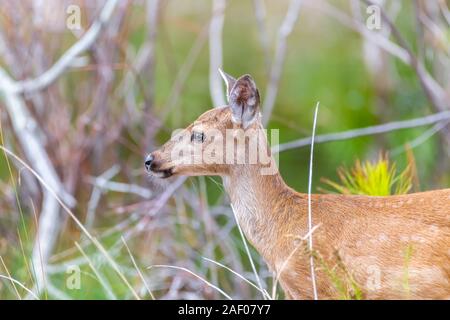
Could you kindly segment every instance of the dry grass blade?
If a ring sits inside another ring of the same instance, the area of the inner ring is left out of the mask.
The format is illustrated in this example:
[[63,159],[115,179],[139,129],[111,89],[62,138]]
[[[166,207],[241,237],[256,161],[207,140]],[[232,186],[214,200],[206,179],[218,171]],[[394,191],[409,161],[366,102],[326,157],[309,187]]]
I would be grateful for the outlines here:
[[[408,120],[395,121],[378,125],[354,129],[315,136],[315,144],[336,141],[340,141],[360,137],[385,133],[406,129],[419,127],[429,125],[448,120],[450,119],[450,111],[444,111],[422,117]],[[298,148],[309,146],[311,142],[311,137],[307,137],[278,145],[272,147],[272,152],[276,153]]]
[[155,298],[146,281],[140,269],[137,265],[135,260],[128,246],[124,237],[122,235],[121,239],[126,248],[129,255],[135,268],[143,283],[152,300],[155,300]]
[[[312,207],[311,200],[312,184],[313,164],[314,142],[317,121],[317,117],[319,106],[319,102],[318,102],[315,109],[312,134],[311,145],[310,159],[309,168],[308,191],[308,219],[309,241],[309,249],[311,253],[313,250],[313,246],[312,229],[313,231],[312,222]],[[311,254],[310,261],[311,275],[312,287],[313,285],[314,300],[318,300],[315,275],[314,264],[314,258]]]
[[[232,209],[237,226],[242,240],[244,245],[245,249],[247,255],[259,287],[261,291],[264,291],[264,289],[261,281],[252,258],[250,251],[248,247],[247,242],[241,228],[238,220],[236,216],[236,212],[232,204],[230,204],[230,205]],[[265,295],[264,298],[265,300]]]
[[39,297],[34,294],[34,292],[33,292],[24,285],[15,279],[9,276],[1,275],[0,273],[0,278],[2,278],[10,281],[18,285],[22,288],[35,299],[38,300],[39,300]]
[[106,294],[108,295],[109,299],[116,300],[117,300],[117,298],[109,285],[104,277],[102,276],[94,265],[89,257],[78,243],[78,242],[75,241],[75,245],[82,255],[83,255],[87,262],[90,267],[96,276],[102,286],[105,290]]
[[[9,278],[12,279],[11,276],[11,275],[1,255],[0,258],[0,262],[2,263],[3,267],[5,270]],[[22,300],[22,298],[19,293],[15,285],[15,282],[11,280],[11,283],[17,296],[20,299],[18,300]]]
[[[39,231],[36,236],[36,241],[38,249],[40,266],[40,269],[42,273],[42,277],[43,291],[45,293],[46,299],[47,297],[47,290],[46,285],[47,281],[46,279],[47,277],[42,254],[41,244],[39,235]],[[31,199],[31,203],[33,211],[33,215],[36,228],[36,230],[39,230],[39,224],[38,220],[35,206],[32,200]],[[42,292],[41,288],[38,292]]]
[[315,231],[316,229],[320,227],[321,223],[313,227],[305,236],[301,237],[296,237],[295,241],[296,240],[299,240],[299,242],[284,261],[279,270],[277,270],[272,292],[272,299],[275,299],[276,287],[283,272],[291,259],[301,246],[303,242],[307,240]]
[[106,250],[89,232],[78,219],[73,213],[65,204],[56,193],[45,181],[42,177],[20,158],[15,154],[0,144],[0,149],[1,149],[20,163],[31,172],[58,202],[74,221],[81,230],[93,243],[100,251],[105,257],[110,264],[132,293],[134,297],[138,300],[140,300],[139,296],[132,287],[127,280],[117,265],[114,261],[110,256]]
[[207,261],[215,264],[229,271],[238,277],[243,280],[254,288],[256,289],[264,295],[267,299],[271,300],[271,298],[267,291],[265,290],[261,290],[261,288],[260,288],[252,282],[244,277],[244,276],[235,271],[223,264],[214,260],[204,257],[202,257],[203,259]]
[[168,268],[180,270],[184,271],[190,274],[199,279],[207,285],[220,293],[230,300],[233,300],[230,296],[221,289],[218,287],[214,285],[207,280],[198,275],[186,268],[182,267],[175,266],[169,265],[151,265],[153,266],[149,266],[148,269],[155,268]]

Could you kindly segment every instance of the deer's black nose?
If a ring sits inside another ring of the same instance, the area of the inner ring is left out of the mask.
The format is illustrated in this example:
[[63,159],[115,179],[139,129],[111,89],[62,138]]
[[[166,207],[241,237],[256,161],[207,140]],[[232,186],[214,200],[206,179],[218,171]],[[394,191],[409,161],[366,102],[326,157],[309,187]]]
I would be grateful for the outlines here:
[[147,171],[150,171],[150,167],[154,158],[150,153],[146,158],[145,161],[145,167]]

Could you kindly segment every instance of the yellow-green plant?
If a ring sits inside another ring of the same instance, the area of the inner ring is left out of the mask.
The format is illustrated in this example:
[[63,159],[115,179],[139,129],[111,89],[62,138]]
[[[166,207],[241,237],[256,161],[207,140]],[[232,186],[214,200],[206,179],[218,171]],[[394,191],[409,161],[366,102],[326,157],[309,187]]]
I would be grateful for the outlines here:
[[390,162],[386,154],[381,153],[377,161],[366,161],[362,162],[358,159],[353,167],[349,169],[342,167],[337,170],[340,181],[339,183],[326,179],[322,179],[322,181],[333,188],[338,192],[344,194],[352,194],[378,196],[384,196],[396,194],[406,194],[411,190],[416,179],[414,158],[410,152],[408,155],[408,164],[402,172],[397,173],[397,167],[395,162]]
[[334,252],[334,256],[336,259],[336,264],[332,265],[328,262],[316,251],[312,253],[317,262],[319,266],[319,270],[323,271],[329,279],[332,285],[335,289],[337,294],[336,298],[343,300],[363,300],[363,295],[362,286],[356,281],[352,274],[348,271],[341,258],[338,252]]

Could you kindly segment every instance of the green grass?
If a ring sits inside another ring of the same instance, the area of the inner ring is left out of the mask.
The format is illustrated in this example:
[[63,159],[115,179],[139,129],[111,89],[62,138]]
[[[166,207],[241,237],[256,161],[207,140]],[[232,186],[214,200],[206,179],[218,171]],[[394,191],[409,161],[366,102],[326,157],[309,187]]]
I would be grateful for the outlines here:
[[325,184],[332,187],[336,191],[342,194],[369,195],[370,196],[386,196],[398,194],[407,194],[412,188],[415,175],[414,168],[414,162],[412,159],[402,171],[398,172],[396,163],[389,160],[388,156],[384,154],[380,154],[377,161],[371,161],[367,160],[362,163],[358,158],[353,167],[349,169],[344,167],[338,169],[339,182],[334,182],[325,178],[322,179]]

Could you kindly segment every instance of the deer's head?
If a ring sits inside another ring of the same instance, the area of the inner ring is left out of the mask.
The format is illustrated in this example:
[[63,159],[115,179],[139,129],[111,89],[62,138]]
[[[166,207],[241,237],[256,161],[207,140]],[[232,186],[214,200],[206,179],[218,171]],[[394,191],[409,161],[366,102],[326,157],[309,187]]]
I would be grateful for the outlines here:
[[228,174],[231,166],[254,163],[259,161],[257,154],[262,151],[267,156],[267,141],[263,132],[259,113],[260,98],[259,93],[254,81],[250,75],[244,75],[237,79],[220,71],[227,87],[228,106],[214,108],[206,112],[186,128],[177,132],[159,149],[149,154],[145,161],[145,167],[150,174],[161,178],[165,178],[175,175],[218,175],[223,176]]

